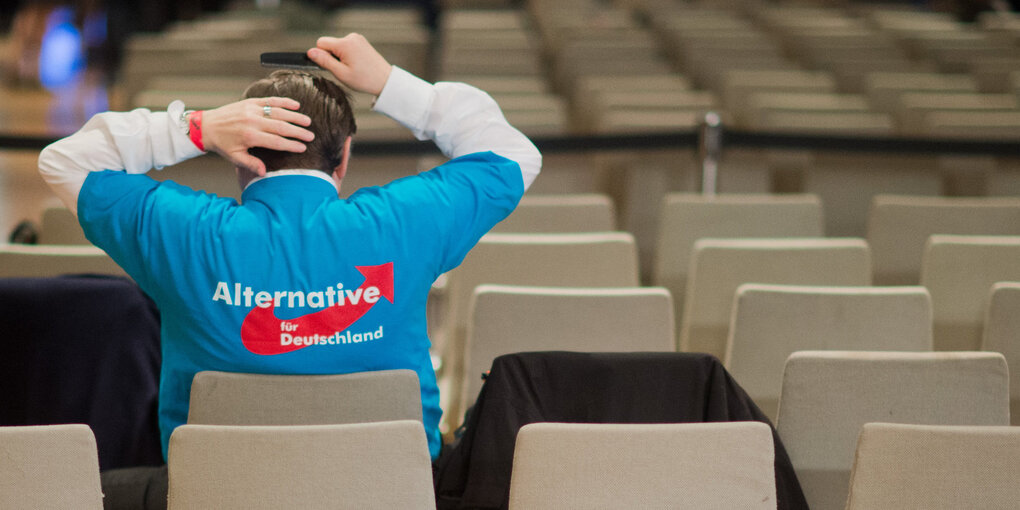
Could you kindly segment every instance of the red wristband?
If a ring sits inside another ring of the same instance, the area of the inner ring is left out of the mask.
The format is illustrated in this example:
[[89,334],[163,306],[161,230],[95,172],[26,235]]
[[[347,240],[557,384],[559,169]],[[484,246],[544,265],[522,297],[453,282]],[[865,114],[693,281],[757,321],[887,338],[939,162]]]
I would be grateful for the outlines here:
[[194,145],[200,150],[205,151],[202,141],[202,133],[201,128],[203,111],[201,109],[190,114],[188,121],[189,127],[189,136]]

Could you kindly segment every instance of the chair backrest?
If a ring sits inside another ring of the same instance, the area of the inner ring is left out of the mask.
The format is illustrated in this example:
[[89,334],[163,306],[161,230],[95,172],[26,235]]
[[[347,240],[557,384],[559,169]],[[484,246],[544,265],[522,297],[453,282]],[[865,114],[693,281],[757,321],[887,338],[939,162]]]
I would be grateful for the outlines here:
[[925,287],[833,287],[745,284],[738,288],[731,321],[725,363],[729,371],[741,386],[769,418],[775,420],[782,383],[783,369],[787,359],[793,352],[804,350],[932,351],[932,310],[930,297]]
[[695,241],[704,238],[758,238],[823,237],[823,209],[819,198],[813,195],[723,194],[712,196],[689,193],[669,193],[665,198],[659,213],[659,224],[654,256],[652,281],[656,285],[666,287],[674,295],[675,315],[678,331],[684,307],[684,297]]
[[797,239],[779,240],[771,239],[749,240],[723,239],[703,239],[696,242],[686,292],[685,309],[681,324],[679,347],[681,351],[709,353],[724,359],[731,313],[737,287],[745,283],[756,283],[843,286],[866,286],[871,284],[870,252],[866,243],[860,239]]
[[417,374],[410,370],[402,369],[331,375],[274,375],[202,371],[195,375],[191,389],[188,420],[189,424],[232,425],[304,425],[357,423],[400,420],[422,420],[421,394]]
[[647,424],[596,424],[532,423],[521,428],[516,439],[510,488],[509,508],[533,510],[572,508],[720,508],[775,509],[777,504],[774,468],[774,448],[769,425],[759,422],[724,422],[720,423]]
[[87,425],[56,425],[0,427],[0,508],[47,509],[69,508],[99,510],[103,508],[103,496],[100,483],[98,455],[95,436]]
[[874,279],[876,285],[914,285],[918,283],[921,270],[921,261],[927,239],[934,234],[985,235],[1020,235],[1020,197],[939,197],[878,195],[873,198],[867,220],[867,239],[873,251]]
[[278,426],[187,425],[176,428],[170,439],[168,455],[169,489],[169,510],[204,508],[268,509],[289,508],[316,509],[349,508],[354,509],[435,508],[431,463],[423,424],[415,421],[392,421],[372,423],[333,425]]
[[580,232],[600,232],[615,231],[617,227],[615,206],[610,198],[603,194],[578,194],[530,195],[524,196],[511,214],[492,229],[493,232],[514,233],[557,233]]
[[91,245],[85,236],[76,216],[65,207],[50,207],[43,210],[39,239],[39,244],[52,245]]
[[934,349],[938,351],[977,350],[980,346],[989,292],[994,284],[1001,281],[1020,281],[1020,236],[962,236],[936,235],[931,237],[925,249],[921,272],[921,284],[927,287],[932,297],[934,324]]
[[462,410],[475,400],[482,385],[481,373],[487,372],[496,356],[517,352],[556,350],[590,352],[675,351],[675,334],[671,296],[666,289],[649,287],[623,288],[579,288],[482,285],[475,288],[465,346],[466,368],[462,388]]
[[1020,425],[1020,312],[1020,282],[1001,282],[993,285],[988,302],[982,341],[982,350],[1003,353],[1010,368],[1010,411],[1012,425]]
[[[476,286],[483,284],[528,285],[574,287],[639,287],[637,250],[633,235],[622,232],[602,233],[530,234],[509,234],[491,233],[484,236],[465,258],[461,265],[449,273],[442,336],[435,343],[442,360],[443,375],[455,383],[463,379],[465,344],[470,302]],[[453,384],[447,393],[451,400],[444,413],[448,418],[459,416],[460,386]]]
[[37,245],[0,244],[0,277],[47,277],[68,274],[105,274],[122,276],[126,274],[107,254],[98,247],[91,246]]
[[941,426],[870,423],[864,425],[858,440],[846,510],[890,510],[908,508],[922,508],[930,510],[950,510],[962,508],[1005,509],[1015,508],[1020,500],[1020,485],[1017,481],[1020,465],[1020,427]]
[[811,510],[841,509],[845,504],[856,439],[862,424],[877,421],[922,424],[965,425],[1008,425],[1008,377],[1005,359],[998,353],[963,352],[953,353],[855,352],[845,351],[803,351],[792,354],[786,365],[776,427],[795,469]]

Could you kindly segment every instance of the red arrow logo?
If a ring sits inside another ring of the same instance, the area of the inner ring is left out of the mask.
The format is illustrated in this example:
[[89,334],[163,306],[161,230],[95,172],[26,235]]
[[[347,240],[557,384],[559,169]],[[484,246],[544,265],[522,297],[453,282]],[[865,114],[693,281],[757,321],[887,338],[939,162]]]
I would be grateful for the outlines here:
[[242,344],[253,353],[263,355],[273,355],[294,351],[311,345],[320,338],[324,340],[345,330],[357,321],[375,305],[380,296],[393,303],[393,262],[374,266],[355,266],[366,279],[355,291],[345,290],[339,292],[346,293],[334,306],[293,319],[282,320],[275,317],[275,302],[265,308],[256,306],[246,316],[241,327]]

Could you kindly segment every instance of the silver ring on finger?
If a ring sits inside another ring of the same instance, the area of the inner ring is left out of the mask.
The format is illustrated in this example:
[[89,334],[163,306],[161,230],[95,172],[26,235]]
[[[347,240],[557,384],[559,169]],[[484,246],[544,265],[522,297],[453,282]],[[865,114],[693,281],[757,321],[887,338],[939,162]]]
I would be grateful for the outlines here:
[[264,117],[268,118],[271,117],[271,108],[268,104],[263,106],[263,113]]

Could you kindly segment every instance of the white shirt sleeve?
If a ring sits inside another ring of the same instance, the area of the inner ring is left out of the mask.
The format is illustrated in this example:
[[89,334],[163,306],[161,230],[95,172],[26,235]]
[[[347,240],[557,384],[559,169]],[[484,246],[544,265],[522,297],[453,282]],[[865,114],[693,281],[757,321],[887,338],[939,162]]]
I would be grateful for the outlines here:
[[542,161],[541,154],[528,138],[507,122],[496,102],[486,92],[462,83],[440,82],[433,85],[394,65],[389,78],[375,103],[373,109],[388,116],[409,129],[420,140],[432,139],[445,156],[453,158],[477,152],[491,151],[518,163],[521,169],[524,188],[528,188],[540,172]]
[[42,177],[69,209],[76,214],[77,201],[81,188],[90,172],[108,170],[122,170],[131,173],[144,173],[154,168],[159,169],[202,154],[189,138],[179,118],[184,105],[176,100],[165,112],[152,112],[146,109],[138,109],[128,112],[107,112],[95,115],[77,132],[46,147],[40,154],[39,167]]

